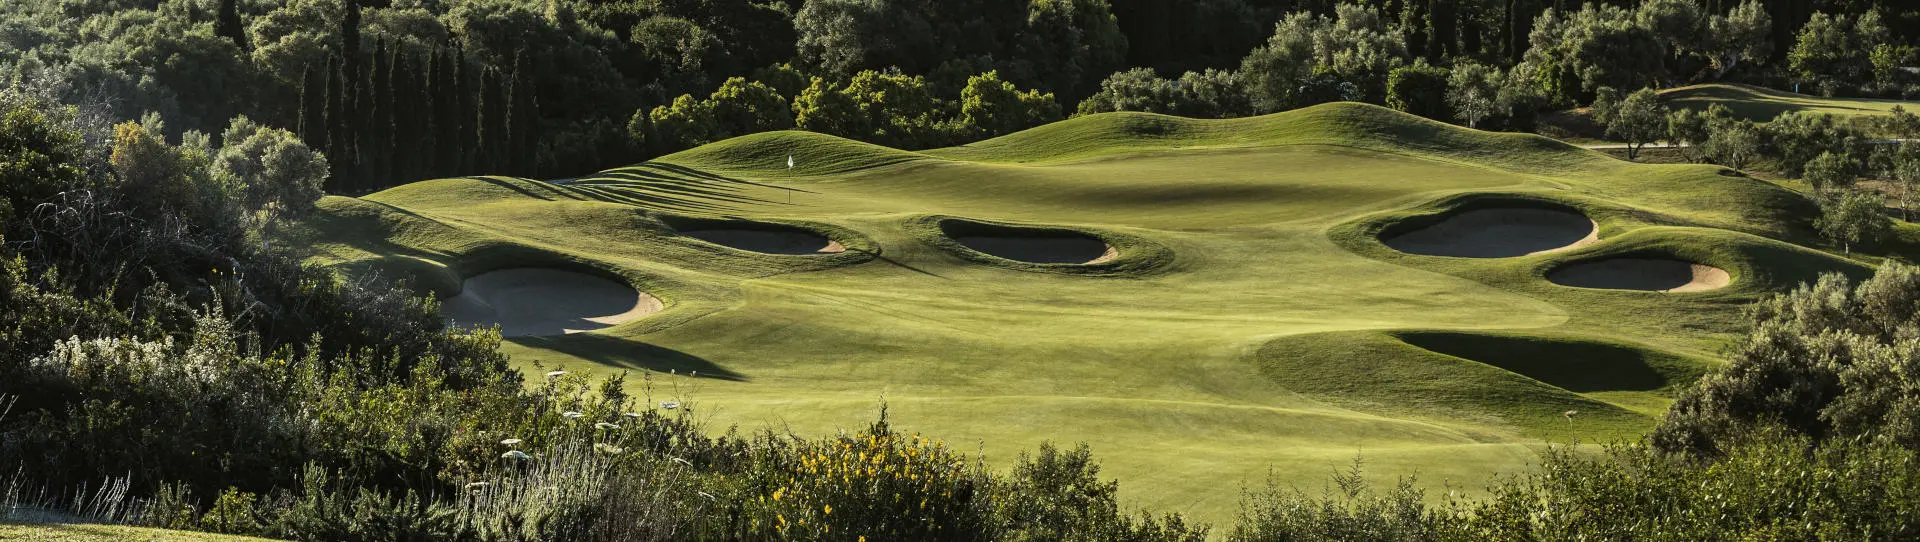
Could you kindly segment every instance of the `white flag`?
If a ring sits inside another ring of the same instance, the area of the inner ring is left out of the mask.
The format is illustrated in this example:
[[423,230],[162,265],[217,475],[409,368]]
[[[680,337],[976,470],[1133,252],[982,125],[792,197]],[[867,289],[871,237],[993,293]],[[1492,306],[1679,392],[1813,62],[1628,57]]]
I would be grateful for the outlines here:
[[787,167],[791,170],[794,166],[794,158],[790,155],[787,159]]

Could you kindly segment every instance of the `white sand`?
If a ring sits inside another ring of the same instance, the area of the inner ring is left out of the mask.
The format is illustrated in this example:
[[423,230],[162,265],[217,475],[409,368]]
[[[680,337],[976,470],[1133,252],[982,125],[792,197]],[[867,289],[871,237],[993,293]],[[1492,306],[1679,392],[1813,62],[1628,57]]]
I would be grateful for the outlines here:
[[663,305],[659,300],[620,283],[582,273],[540,268],[518,268],[492,271],[465,279],[461,294],[442,300],[442,313],[457,325],[465,327],[500,326],[503,336],[528,336],[568,334],[606,328],[662,311]]

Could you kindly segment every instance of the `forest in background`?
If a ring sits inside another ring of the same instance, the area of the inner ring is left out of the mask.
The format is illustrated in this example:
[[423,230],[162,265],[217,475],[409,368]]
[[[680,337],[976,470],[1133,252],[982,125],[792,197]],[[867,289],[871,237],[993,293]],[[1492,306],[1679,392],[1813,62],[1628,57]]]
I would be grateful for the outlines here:
[[1918,96],[1920,79],[1900,67],[1915,65],[1920,8],[1861,0],[1730,1],[1658,0],[1585,3],[1537,0],[1196,0],[811,0],[7,0],[0,21],[0,79],[46,86],[68,103],[99,103],[122,121],[158,113],[174,140],[191,131],[217,135],[236,115],[293,132],[328,156],[333,174],[328,192],[358,194],[426,178],[484,173],[550,178],[579,175],[746,133],[795,127],[908,149],[957,145],[1088,112],[1140,110],[1200,117],[1252,116],[1337,100],[1366,101],[1433,118],[1494,129],[1528,130],[1538,112],[1587,104],[1604,87],[1626,91],[1710,81],[1744,82],[1839,96]]

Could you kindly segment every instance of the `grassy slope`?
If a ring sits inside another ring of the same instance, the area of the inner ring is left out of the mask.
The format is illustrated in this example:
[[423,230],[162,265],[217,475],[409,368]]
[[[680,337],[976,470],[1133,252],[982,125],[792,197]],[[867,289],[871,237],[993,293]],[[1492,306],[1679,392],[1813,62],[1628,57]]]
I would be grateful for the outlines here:
[[1668,105],[1677,108],[1689,108],[1703,111],[1712,104],[1719,103],[1727,106],[1737,117],[1763,122],[1788,112],[1830,113],[1839,116],[1872,115],[1885,114],[1897,105],[1911,112],[1920,109],[1920,103],[1887,99],[1847,98],[1826,98],[1745,85],[1731,84],[1703,84],[1663,90],[1661,95]]
[[[1698,374],[1737,328],[1738,306],[1824,269],[1864,268],[1788,242],[1805,241],[1805,199],[1769,183],[1722,175],[1717,167],[1632,165],[1539,137],[1465,130],[1369,106],[1338,104],[1249,119],[1202,121],[1135,113],[1085,117],[963,147],[911,154],[814,134],[779,132],[726,141],[558,187],[514,178],[429,180],[357,199],[328,198],[305,238],[319,261],[394,270],[445,290],[455,277],[508,265],[584,265],[625,277],[669,303],[665,313],[597,333],[511,341],[516,362],[599,371],[647,368],[718,377],[672,381],[699,400],[716,423],[817,433],[861,426],[885,400],[895,422],[1004,462],[1044,440],[1091,443],[1134,504],[1226,522],[1238,503],[1237,486],[1266,479],[1318,487],[1327,471],[1361,453],[1378,477],[1418,473],[1426,483],[1476,489],[1490,473],[1524,467],[1544,439],[1632,437],[1650,426],[1675,385]],[[1487,193],[1558,201],[1584,209],[1602,224],[1603,242],[1577,251],[1503,260],[1437,258],[1398,254],[1374,240],[1385,225],[1467,204]],[[932,215],[1074,227],[1143,239],[1174,254],[1155,265],[1087,276],[998,267],[948,251],[922,227]],[[1677,295],[1564,288],[1540,278],[1553,266],[1579,258],[1650,251],[1683,255],[1730,269],[1737,285],[1720,291]],[[832,257],[765,256],[722,248],[671,234],[659,214],[728,215],[813,224],[860,248]],[[1596,367],[1555,370],[1536,358],[1470,359],[1531,350]],[[1580,409],[1570,428],[1561,412]]]
[[9,524],[0,524],[0,540],[20,540],[54,542],[120,542],[137,541],[160,542],[237,542],[266,541],[259,538],[107,525],[67,524]]

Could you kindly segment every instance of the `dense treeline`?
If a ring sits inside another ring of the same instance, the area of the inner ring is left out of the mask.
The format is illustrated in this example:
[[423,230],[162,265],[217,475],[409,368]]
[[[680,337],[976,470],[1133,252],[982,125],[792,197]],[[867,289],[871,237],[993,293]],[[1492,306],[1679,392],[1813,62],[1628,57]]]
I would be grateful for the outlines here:
[[1,16],[0,75],[11,81],[51,81],[64,102],[105,104],[117,120],[159,113],[175,137],[189,129],[214,134],[239,114],[295,133],[330,157],[330,192],[359,193],[427,177],[474,174],[570,176],[753,131],[796,127],[912,149],[958,144],[1056,120],[1063,114],[1135,109],[1205,117],[1253,115],[1337,100],[1361,100],[1483,128],[1529,130],[1537,111],[1588,104],[1600,91],[1712,81],[1740,81],[1835,95],[1906,96],[1920,94],[1914,73],[1920,7],[1850,0],[1661,0],[1589,3],[1554,0],[1201,0],[1182,4],[1148,0],[545,0],[101,0],[11,2]]

